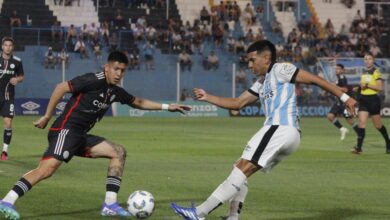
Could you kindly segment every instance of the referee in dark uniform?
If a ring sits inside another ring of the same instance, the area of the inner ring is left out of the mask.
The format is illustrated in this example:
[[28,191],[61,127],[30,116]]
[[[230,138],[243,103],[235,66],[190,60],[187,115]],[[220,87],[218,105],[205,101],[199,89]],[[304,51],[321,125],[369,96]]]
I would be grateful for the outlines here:
[[8,160],[8,148],[10,144],[12,136],[12,120],[14,116],[15,112],[14,104],[15,88],[16,85],[24,80],[24,73],[21,59],[13,55],[14,45],[14,40],[10,37],[4,37],[2,40],[2,52],[0,58],[0,111],[3,118],[4,123],[3,146],[0,160]]

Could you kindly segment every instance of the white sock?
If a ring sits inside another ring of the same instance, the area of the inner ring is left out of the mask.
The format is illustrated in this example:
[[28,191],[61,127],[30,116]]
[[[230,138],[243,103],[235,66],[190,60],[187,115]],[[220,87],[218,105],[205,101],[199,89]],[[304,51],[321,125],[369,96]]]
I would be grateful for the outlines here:
[[4,143],[3,144],[3,152],[7,152],[8,150],[9,145]]
[[19,197],[17,193],[15,191],[11,190],[10,190],[6,196],[4,197],[2,201],[10,203],[13,205]]
[[222,204],[235,196],[236,193],[241,191],[241,189],[245,182],[247,178],[243,172],[235,166],[228,178],[221,184],[217,187],[217,188],[205,202],[203,202],[200,206],[196,207],[197,211],[197,215],[200,217],[204,217],[206,216],[212,211]]
[[105,200],[106,205],[111,205],[117,202],[117,193],[111,191],[107,191],[106,193]]
[[242,207],[248,192],[248,183],[249,182],[245,181],[239,192],[231,199],[230,203],[230,207],[228,216],[227,220],[238,220],[241,212]]

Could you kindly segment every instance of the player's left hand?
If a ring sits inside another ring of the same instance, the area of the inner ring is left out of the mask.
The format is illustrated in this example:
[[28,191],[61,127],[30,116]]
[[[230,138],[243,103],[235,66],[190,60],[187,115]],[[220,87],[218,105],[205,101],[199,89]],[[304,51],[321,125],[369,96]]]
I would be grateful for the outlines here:
[[13,85],[14,85],[14,86],[18,84],[18,79],[16,77],[12,77],[14,78],[11,78],[9,82]]
[[33,122],[34,126],[38,128],[44,129],[47,125],[50,120],[50,118],[45,116],[42,117],[37,120]]
[[186,110],[187,111],[191,110],[191,107],[186,105],[174,104],[169,104],[169,106],[168,110],[171,112],[179,112],[183,114],[186,114]]
[[355,107],[357,104],[356,100],[352,98],[349,98],[345,103],[345,105],[349,113],[354,117],[356,116],[356,112]]

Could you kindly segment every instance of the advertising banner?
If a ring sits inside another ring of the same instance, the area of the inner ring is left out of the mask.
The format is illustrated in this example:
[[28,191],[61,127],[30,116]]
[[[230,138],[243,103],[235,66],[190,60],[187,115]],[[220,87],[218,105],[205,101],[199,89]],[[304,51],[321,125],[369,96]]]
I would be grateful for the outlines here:
[[[204,102],[187,101],[179,103],[182,104],[191,106],[191,111],[188,111],[186,115],[159,110],[149,111],[151,110],[146,110],[134,109],[127,105],[122,105],[118,103],[115,104],[115,107],[113,107],[115,116],[120,116],[143,117],[228,117],[229,115],[228,111],[211,104]],[[161,101],[164,103],[175,103],[175,101]]]
[[[49,99],[41,98],[17,98],[19,99],[15,99],[15,114],[18,115],[44,115],[49,101]],[[68,100],[65,99],[60,101],[57,105],[55,110],[54,113],[56,116],[60,115],[64,109]],[[112,116],[112,108],[109,108],[109,109],[106,114]]]
[[[311,104],[313,105],[307,104],[309,105],[304,105],[298,106],[299,111],[299,115],[302,117],[326,117],[331,108],[331,105],[319,105]],[[229,114],[234,117],[253,117],[264,116],[264,114],[262,108],[260,107],[260,103],[255,103],[245,107],[238,111],[230,111]],[[383,106],[381,111],[381,115],[384,117],[390,117],[390,105],[386,104],[388,105]]]

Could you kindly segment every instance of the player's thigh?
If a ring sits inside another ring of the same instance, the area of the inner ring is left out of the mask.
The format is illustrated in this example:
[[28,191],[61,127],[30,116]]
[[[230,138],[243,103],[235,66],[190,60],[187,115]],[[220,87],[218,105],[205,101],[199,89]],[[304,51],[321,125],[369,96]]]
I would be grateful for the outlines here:
[[125,156],[126,154],[126,152],[124,148],[120,145],[105,139],[102,141],[92,146],[89,150],[89,157],[96,158],[112,158],[120,156]]

